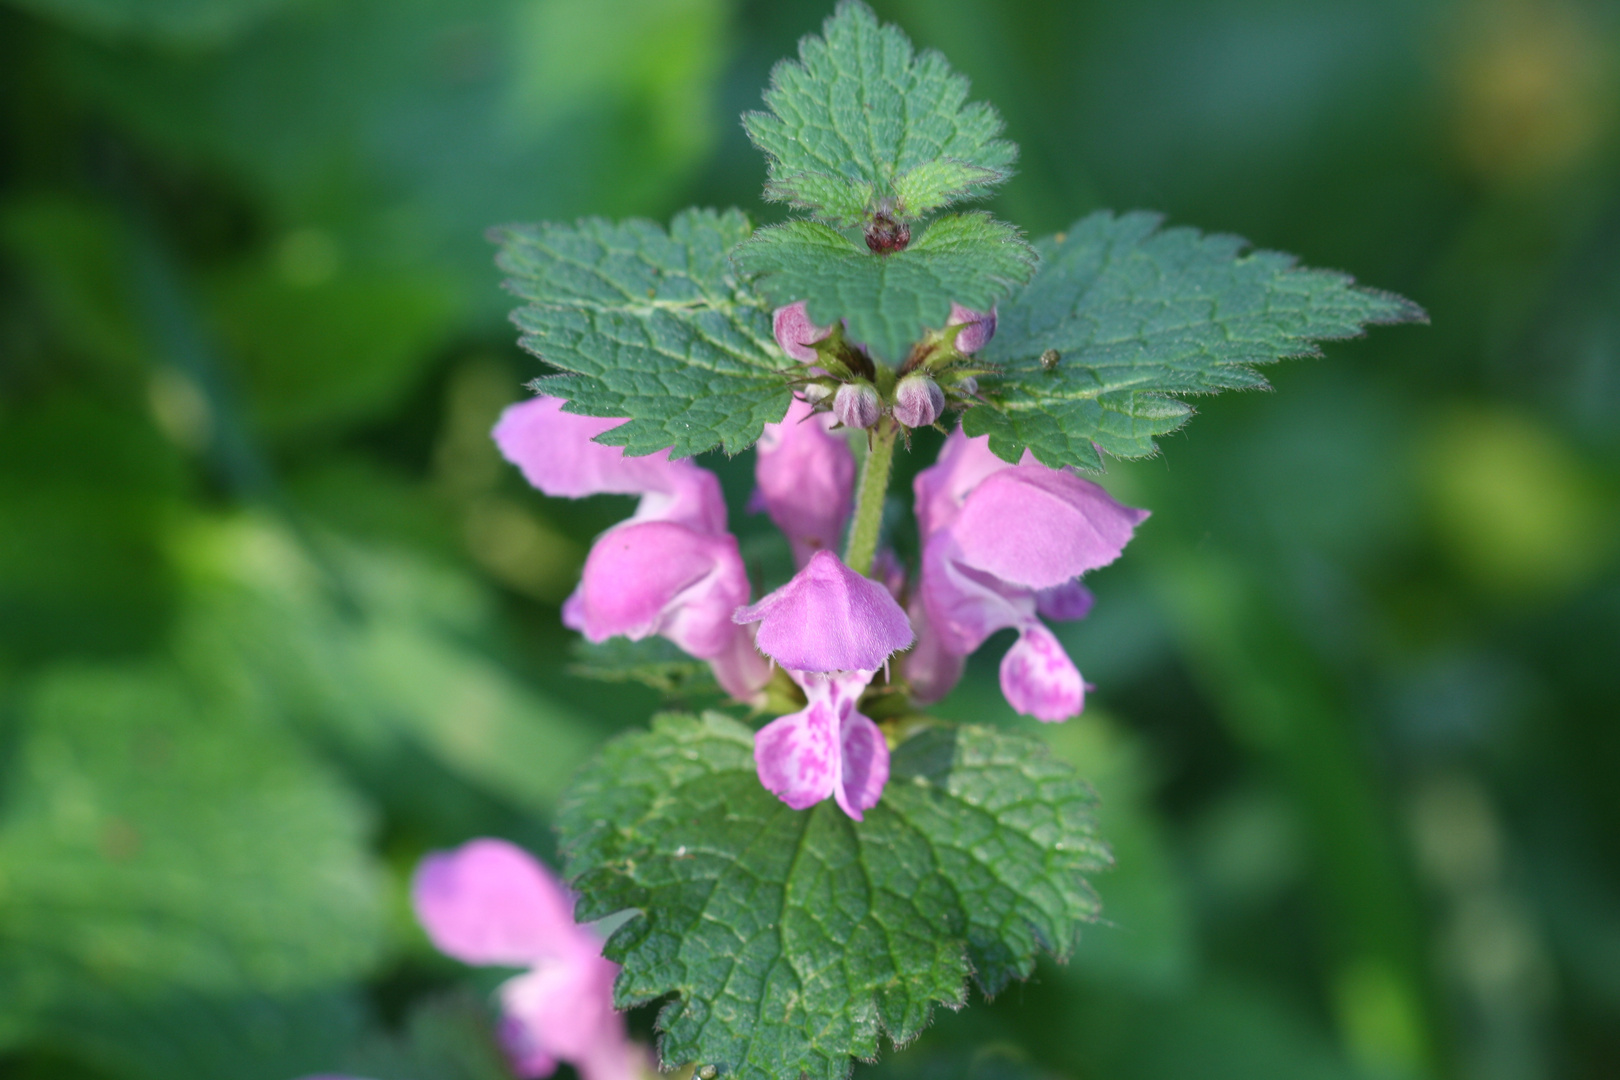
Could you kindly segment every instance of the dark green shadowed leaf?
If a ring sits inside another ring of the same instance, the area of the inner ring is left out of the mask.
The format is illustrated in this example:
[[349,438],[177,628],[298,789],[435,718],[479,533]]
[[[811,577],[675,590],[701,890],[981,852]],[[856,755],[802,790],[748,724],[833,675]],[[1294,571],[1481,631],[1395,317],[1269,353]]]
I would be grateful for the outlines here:
[[702,1062],[747,1080],[803,1075],[833,1080],[848,1076],[852,1057],[875,1058],[883,1035],[900,1045],[922,1032],[936,1004],[963,1005],[970,974],[987,994],[1031,973],[1038,951],[1067,955],[1081,923],[1095,916],[1098,904],[1081,874],[1107,865],[1108,853],[1093,831],[1091,789],[1034,739],[972,726],[926,730],[897,748],[882,801],[855,824],[829,801],[805,812],[793,811],[762,788],[755,773],[750,730],[727,717],[659,716],[650,730],[613,741],[564,798],[559,820],[569,877],[583,898],[578,918],[591,920],[631,908],[640,913],[609,940],[607,955],[625,965],[615,989],[621,1007],[676,993],[660,1017],[664,1063]]
[[867,344],[881,359],[900,363],[925,328],[943,328],[952,301],[985,311],[1031,277],[1036,263],[1035,251],[1021,239],[1016,228],[979,211],[942,217],[929,225],[905,250],[878,257],[832,228],[816,222],[798,221],[763,229],[735,252],[739,270],[757,278],[753,286],[777,306],[805,299],[811,319],[823,326],[845,318],[850,338]]
[[537,391],[570,400],[572,413],[631,419],[598,439],[638,456],[671,447],[673,458],[685,457],[719,447],[737,454],[757,440],[765,423],[781,420],[791,397],[781,370],[792,364],[773,343],[770,308],[738,281],[726,254],[750,234],[750,223],[741,211],[688,210],[676,216],[669,229],[642,219],[617,224],[593,218],[570,225],[545,224],[497,229],[498,265],[508,274],[507,289],[528,303],[513,313],[523,347],[566,374],[536,381]]
[[1419,306],[1392,294],[1360,287],[1346,274],[1296,267],[1294,257],[1272,251],[1245,251],[1245,240],[1228,235],[1205,235],[1187,227],[1161,230],[1155,214],[1098,212],[1079,221],[1066,233],[1037,242],[1042,267],[1022,292],[1001,307],[998,329],[983,358],[1004,366],[1004,377],[986,387],[995,405],[970,409],[963,418],[969,435],[990,434],[992,449],[1015,462],[1027,446],[1044,464],[1101,468],[1098,449],[1125,459],[1153,454],[1155,437],[1177,429],[1193,411],[1176,397],[1268,385],[1253,366],[1287,357],[1318,355],[1315,342],[1360,336],[1367,325],[1426,320]]
[[881,25],[869,8],[855,0],[845,0],[823,26],[823,37],[808,36],[800,41],[798,61],[785,60],[776,66],[764,100],[770,112],[751,112],[743,118],[748,135],[770,158],[766,198],[788,203],[841,226],[856,225],[869,218],[881,200],[888,200],[897,219],[914,219],[962,199],[978,196],[1008,178],[1017,147],[1001,138],[1002,120],[988,103],[966,103],[968,81],[952,71],[943,56],[929,49],[918,56],[899,27]]

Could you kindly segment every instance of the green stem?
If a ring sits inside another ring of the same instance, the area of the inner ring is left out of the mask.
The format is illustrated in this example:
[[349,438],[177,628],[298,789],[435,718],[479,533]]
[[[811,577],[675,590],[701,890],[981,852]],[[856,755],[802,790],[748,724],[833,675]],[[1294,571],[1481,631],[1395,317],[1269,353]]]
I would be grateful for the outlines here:
[[884,416],[872,430],[871,445],[866,457],[859,482],[855,515],[844,557],[845,564],[862,575],[870,576],[879,538],[884,503],[888,487],[895,445],[899,429],[893,418]]

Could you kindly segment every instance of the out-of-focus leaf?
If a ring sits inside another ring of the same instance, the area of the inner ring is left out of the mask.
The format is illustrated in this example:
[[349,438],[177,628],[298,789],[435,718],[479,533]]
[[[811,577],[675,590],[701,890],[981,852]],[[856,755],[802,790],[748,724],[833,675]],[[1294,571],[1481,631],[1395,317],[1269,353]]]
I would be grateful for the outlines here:
[[[289,720],[323,730],[356,751],[386,752],[398,739],[411,741],[466,781],[533,813],[549,813],[574,768],[586,757],[594,740],[584,719],[541,694],[473,644],[488,615],[489,597],[473,580],[399,553],[353,549],[330,537],[322,545],[334,561],[322,567],[285,531],[252,519],[195,528],[181,547],[196,590],[190,616],[181,628],[181,650],[198,667],[238,670]],[[350,610],[333,596],[333,586],[343,588]]]
[[777,306],[804,300],[812,321],[825,326],[845,319],[848,335],[894,365],[902,362],[925,328],[943,328],[953,301],[981,311],[989,309],[1030,278],[1037,262],[1033,249],[1020,238],[1017,229],[980,211],[942,217],[929,224],[904,250],[880,257],[827,225],[802,220],[765,228],[738,249],[734,258],[742,273],[756,277],[755,288]]
[[450,332],[455,311],[454,291],[440,276],[359,270],[309,282],[287,280],[287,268],[272,264],[237,275],[216,294],[216,314],[231,359],[241,372],[241,389],[256,419],[271,433],[283,434],[309,427],[368,419],[395,406]]
[[7,0],[78,31],[113,40],[127,40],[192,47],[222,45],[250,29],[280,8],[290,5],[291,0]]
[[373,1037],[345,1056],[345,1072],[373,1080],[510,1080],[511,1069],[494,1039],[496,1019],[485,1004],[467,994],[453,994],[427,999],[413,1009],[400,1036]]
[[570,670],[583,677],[608,682],[639,682],[671,697],[705,696],[720,693],[711,668],[706,662],[694,659],[663,637],[648,637],[635,642],[620,636],[601,643],[592,643],[582,638],[575,643],[572,652],[574,660]]
[[593,213],[626,214],[664,208],[671,187],[695,167],[719,130],[710,95],[722,65],[727,6],[723,0],[436,0],[404,5],[378,0],[302,4],[229,48],[201,56],[98,48],[79,41],[55,42],[49,54],[57,79],[162,153],[231,177],[265,209],[272,249],[308,228],[329,234],[354,265],[450,277],[456,313],[494,318],[502,304],[490,287],[489,250],[481,235],[492,223]]
[[0,247],[16,272],[33,317],[48,326],[53,341],[70,353],[128,370],[143,358],[143,337],[138,316],[132,307],[126,235],[110,211],[85,201],[60,195],[40,195],[10,199],[0,209]]
[[510,275],[506,288],[529,303],[513,313],[523,347],[568,374],[538,381],[537,390],[570,400],[573,411],[594,416],[631,418],[597,439],[639,455],[670,448],[673,457],[684,457],[720,446],[733,455],[754,443],[767,423],[781,420],[791,399],[783,370],[792,364],[774,343],[769,308],[737,279],[727,258],[729,249],[750,234],[750,223],[742,212],[689,210],[676,216],[668,231],[649,221],[609,222],[595,218],[570,226],[547,224],[504,228],[499,266]]
[[163,544],[165,523],[177,506],[185,486],[178,454],[142,416],[99,404],[90,397],[59,395],[0,411],[0,595],[0,649],[34,660],[59,652],[108,653],[144,647],[160,634],[174,603],[174,579]]
[[604,952],[624,966],[614,992],[621,1006],[679,994],[660,1016],[664,1062],[712,1064],[746,1080],[796,1075],[843,1080],[853,1057],[874,1058],[882,1033],[900,1045],[920,1034],[937,1005],[960,1006],[969,975],[989,994],[1030,973],[1041,950],[1066,956],[1080,923],[1096,916],[1096,901],[1081,874],[1104,866],[1108,853],[1092,831],[1090,788],[1032,739],[972,726],[924,731],[899,746],[882,800],[856,824],[829,800],[807,811],[793,811],[759,784],[750,730],[719,714],[657,717],[652,729],[613,742],[572,788],[559,819],[569,879],[582,898],[577,918],[596,919],[630,908],[639,913],[611,937]]
[[1002,120],[988,103],[965,104],[968,80],[952,71],[942,54],[930,50],[916,56],[908,38],[896,25],[883,26],[861,0],[843,0],[818,37],[808,35],[799,42],[799,61],[784,60],[776,66],[764,100],[770,111],[746,114],[747,134],[770,158],[766,197],[808,210],[834,224],[850,227],[870,218],[883,204],[896,219],[916,219],[962,199],[980,195],[1008,178],[1017,147],[999,138]]
[[1013,462],[1028,448],[1046,465],[1101,468],[1098,449],[1122,458],[1142,457],[1155,452],[1154,437],[1177,429],[1192,413],[1176,396],[1266,386],[1254,366],[1287,357],[1318,355],[1317,341],[1359,336],[1366,325],[1400,323],[1427,318],[1417,305],[1391,294],[1357,286],[1346,274],[1295,267],[1294,257],[1271,251],[1244,252],[1244,240],[1179,228],[1160,231],[1157,214],[1099,212],[1077,222],[1064,234],[1037,242],[1042,266],[1026,288],[1001,307],[997,331],[983,357],[1004,367],[1000,378],[987,388],[993,404],[968,410],[963,425],[969,435],[989,434],[992,450]]
[[91,1027],[97,1056],[112,1056],[125,1037],[149,1038],[118,1027],[148,1009],[160,1011],[190,998],[297,997],[365,973],[378,957],[381,921],[378,873],[365,848],[368,813],[280,727],[226,687],[200,685],[165,663],[116,667],[61,666],[42,675],[19,695],[16,739],[0,807],[0,1027],[11,1039],[32,1028],[69,1042]]

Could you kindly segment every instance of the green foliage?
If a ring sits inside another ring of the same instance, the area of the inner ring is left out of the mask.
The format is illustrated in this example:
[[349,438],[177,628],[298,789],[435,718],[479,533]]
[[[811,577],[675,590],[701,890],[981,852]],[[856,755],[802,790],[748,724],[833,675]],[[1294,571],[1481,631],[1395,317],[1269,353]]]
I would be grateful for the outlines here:
[[363,805],[235,688],[203,689],[169,665],[154,663],[102,668],[63,667],[40,677],[17,703],[18,723],[0,825],[0,864],[6,868],[0,907],[0,1044],[32,1029],[77,1034],[105,1056],[145,1026],[103,1022],[170,1002],[201,996],[223,999],[310,994],[369,970],[381,946],[380,879],[365,844],[369,821]]
[[924,1030],[936,1005],[964,1005],[969,974],[988,995],[1032,971],[1038,951],[1067,956],[1080,923],[1096,916],[1095,898],[1081,875],[1106,865],[1108,852],[1093,834],[1090,789],[1034,739],[974,726],[925,730],[897,748],[883,800],[856,824],[828,801],[806,812],[792,811],[758,784],[750,730],[721,715],[656,717],[652,731],[620,738],[583,772],[559,814],[568,876],[583,898],[578,917],[591,920],[631,908],[640,913],[612,937],[605,952],[625,966],[615,990],[621,1006],[678,993],[661,1017],[665,1062],[714,1064],[745,1080],[797,1075],[838,1080],[849,1073],[851,1057],[874,1058],[881,1034],[902,1045]]
[[770,158],[766,197],[814,213],[818,218],[844,227],[861,224],[883,205],[898,220],[916,219],[962,199],[978,196],[1008,178],[1017,147],[997,138],[1003,123],[993,108],[983,102],[967,104],[968,80],[952,71],[943,56],[931,50],[916,56],[906,35],[896,26],[881,26],[871,10],[857,0],[843,0],[824,26],[822,36],[801,39],[798,62],[784,60],[776,66],[764,100],[771,112],[751,112],[743,118],[748,135]]
[[515,226],[499,231],[501,268],[508,274],[507,289],[529,303],[514,313],[523,347],[568,374],[537,381],[537,390],[570,400],[573,412],[631,419],[598,440],[638,455],[672,447],[672,457],[684,457],[720,446],[734,454],[755,442],[765,423],[781,420],[789,404],[788,386],[780,371],[789,363],[773,342],[769,307],[737,280],[726,252],[750,234],[749,220],[740,211],[690,211],[677,215],[668,231],[647,220],[616,224],[593,218],[574,225]]
[[1101,211],[1036,244],[1043,264],[1027,288],[1001,308],[997,332],[983,356],[1003,366],[1003,377],[990,390],[995,407],[970,409],[963,421],[969,435],[990,434],[990,446],[1006,460],[1016,461],[1027,446],[1044,464],[1101,468],[1099,450],[1127,459],[1154,453],[1153,437],[1178,429],[1193,411],[1175,396],[1267,386],[1253,366],[1287,357],[1319,355],[1315,342],[1359,336],[1366,325],[1399,323],[1427,318],[1415,304],[1388,293],[1356,286],[1347,274],[1296,267],[1294,257],[1271,251],[1246,251],[1243,239],[1182,228],[1159,230],[1159,216],[1140,212],[1117,216]]
[[925,328],[943,328],[952,302],[985,311],[1031,277],[1037,257],[1015,228],[982,212],[969,212],[937,218],[905,249],[886,256],[875,255],[829,226],[805,220],[762,229],[736,251],[735,260],[741,272],[758,278],[753,285],[776,306],[805,299],[812,321],[825,325],[845,318],[849,335],[889,362],[900,363]]
[[671,697],[696,695],[713,696],[721,694],[710,667],[706,662],[693,659],[666,638],[654,636],[634,641],[619,636],[600,643],[592,643],[582,637],[572,646],[573,663],[569,671],[582,677],[607,682],[637,682]]
[[290,0],[13,0],[45,17],[96,36],[111,39],[127,39],[185,46],[216,45],[234,38],[288,4]]

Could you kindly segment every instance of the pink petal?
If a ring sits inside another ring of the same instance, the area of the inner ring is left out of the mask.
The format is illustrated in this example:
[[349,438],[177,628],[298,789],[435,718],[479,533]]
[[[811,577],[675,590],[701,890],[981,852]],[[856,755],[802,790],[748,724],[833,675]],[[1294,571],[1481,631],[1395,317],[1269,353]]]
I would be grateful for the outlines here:
[[917,642],[902,660],[902,670],[913,700],[920,705],[932,704],[944,698],[961,678],[965,665],[965,655],[948,651],[927,615],[924,601],[920,597],[913,601],[910,613],[912,622],[917,632]]
[[1055,621],[1077,621],[1085,618],[1093,607],[1094,597],[1090,590],[1075,579],[1051,588],[1040,590],[1036,595],[1037,610],[1042,617]]
[[1046,722],[1060,721],[1079,714],[1083,710],[1085,686],[1079,672],[1051,631],[1038,622],[1031,622],[1023,628],[1020,638],[1006,653],[1000,667],[1001,687],[1007,700],[1020,714],[1029,715]]
[[962,550],[962,562],[1010,583],[1037,589],[1053,588],[1116,559],[1147,512],[1119,505],[1101,486],[1063,471],[1032,463],[999,471],[985,478],[968,496],[951,528]]
[[799,712],[779,717],[756,733],[754,754],[757,772],[762,785],[795,810],[807,809],[831,795],[838,785],[840,760],[839,722],[835,708],[825,700],[814,702]]
[[[915,510],[920,533],[925,539],[933,533],[953,523],[969,493],[990,474],[1013,467],[989,449],[989,435],[968,438],[958,426],[947,439],[934,465],[919,472],[914,480]],[[1032,462],[1034,458],[1026,452],[1025,461]]]
[[627,1043],[624,1017],[613,1008],[612,988],[620,968],[598,954],[583,953],[567,959],[549,962],[530,972],[507,981],[499,990],[502,1011],[501,1040],[519,1075],[540,1076],[548,1074],[558,1059],[579,1064],[601,1046]]
[[856,461],[845,438],[828,433],[834,419],[827,413],[815,414],[808,402],[795,399],[781,423],[766,425],[757,446],[756,471],[756,499],[791,542],[798,565],[803,565],[815,551],[836,548],[851,513]]
[[877,670],[896,651],[910,646],[914,637],[908,619],[888,590],[881,584],[853,572],[832,551],[818,551],[793,579],[755,604],[737,611],[733,618],[740,624],[760,622],[755,644],[785,668],[801,671]]
[[524,850],[499,839],[477,839],[452,851],[430,854],[418,865],[411,888],[416,915],[437,949],[454,958],[475,965],[528,966],[542,959],[568,955],[579,948],[582,935],[588,943],[590,935],[572,921],[573,900],[558,880]]
[[999,629],[1023,625],[1035,617],[1034,591],[1005,584],[986,573],[962,565],[953,529],[936,532],[925,545],[919,591],[931,632],[936,636],[939,648],[949,655],[964,657],[975,651],[984,640]]
[[723,650],[705,658],[709,663],[718,684],[729,696],[749,704],[771,679],[771,667],[755,646],[753,633],[746,627],[728,623],[731,634],[729,643]]
[[503,456],[521,469],[529,483],[550,496],[573,498],[610,493],[648,496],[637,517],[681,521],[710,532],[725,530],[725,502],[716,477],[688,460],[670,462],[667,449],[644,457],[627,457],[621,447],[606,446],[592,440],[626,420],[580,416],[562,411],[563,398],[539,397],[507,407],[491,433]]
[[851,709],[843,723],[841,779],[834,791],[835,799],[842,810],[857,822],[863,820],[863,812],[878,804],[889,775],[889,749],[881,731],[871,719]]
[[808,316],[806,303],[801,301],[776,309],[773,315],[773,331],[777,343],[790,358],[813,365],[819,356],[811,346],[831,334],[832,326],[821,327],[813,323]]
[[730,614],[749,597],[749,581],[734,538],[730,534],[710,535],[671,522],[653,521],[624,524],[608,531],[592,547],[582,575],[578,612],[586,637],[598,642],[619,634],[637,640],[652,634],[663,634],[693,656],[706,659],[729,651],[736,640]]

